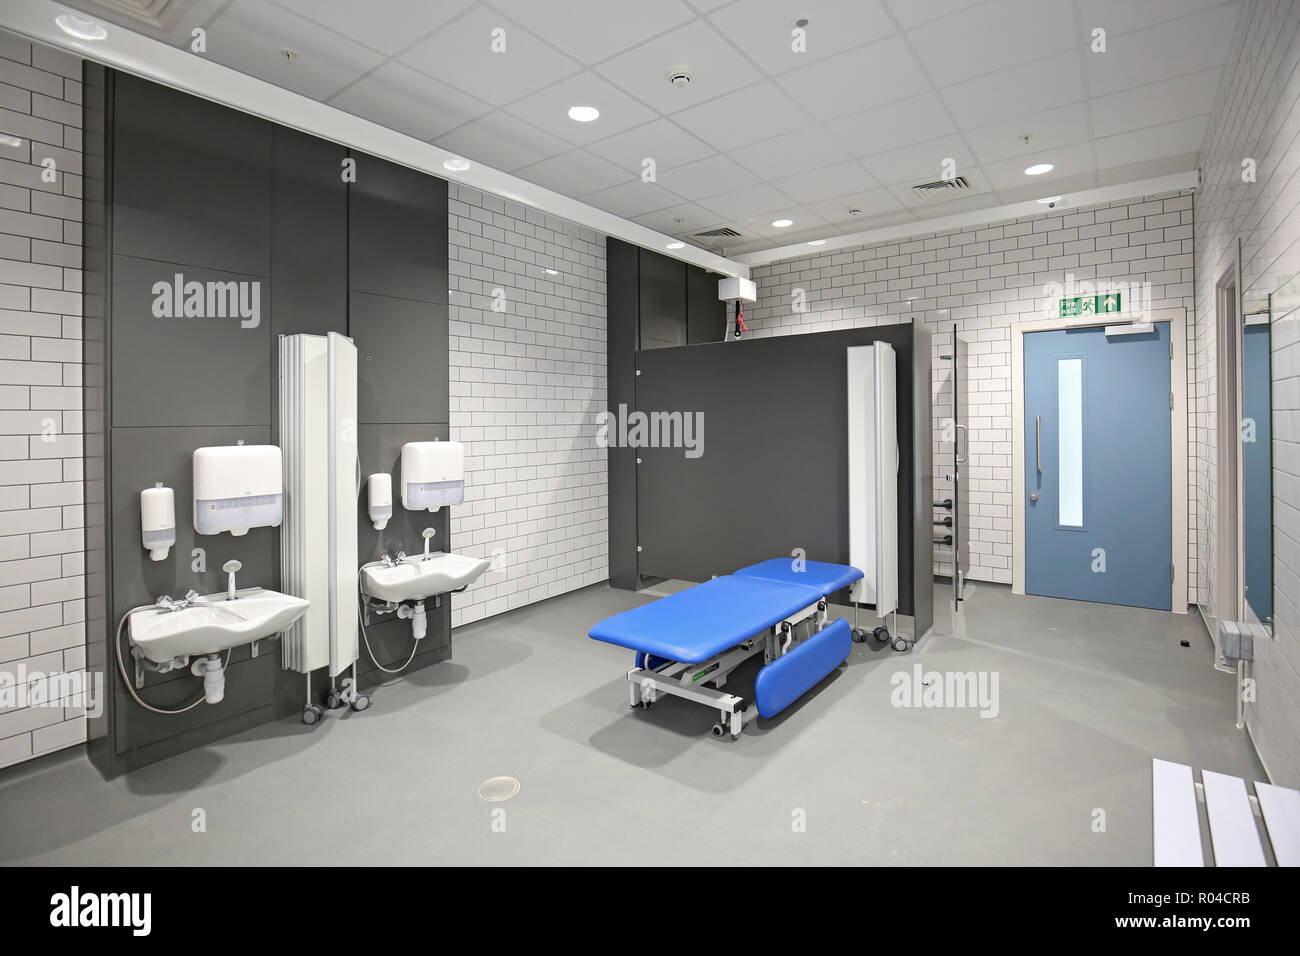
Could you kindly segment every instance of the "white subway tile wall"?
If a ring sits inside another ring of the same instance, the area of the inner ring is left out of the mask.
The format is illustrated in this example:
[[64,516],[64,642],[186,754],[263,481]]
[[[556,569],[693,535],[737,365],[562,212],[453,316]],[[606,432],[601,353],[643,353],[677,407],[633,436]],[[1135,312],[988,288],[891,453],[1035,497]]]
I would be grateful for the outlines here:
[[[969,344],[970,559],[969,579],[1010,583],[1012,575],[1012,418],[1010,325],[1054,316],[1060,291],[1049,296],[1049,284],[1076,281],[1149,284],[1151,309],[1185,308],[1189,332],[1193,323],[1192,194],[1172,193],[1082,208],[1053,210],[1031,217],[821,253],[754,268],[759,300],[745,314],[755,336],[783,335],[914,321],[924,322],[935,331],[933,353],[934,481],[936,499],[949,496],[952,444],[942,442],[944,420],[952,417],[951,375],[941,355],[950,353],[952,324]],[[935,573],[951,574],[951,551],[936,547]],[[1189,541],[1194,541],[1194,513],[1189,518]]]
[[607,579],[606,451],[596,444],[596,416],[606,402],[606,288],[604,236],[550,216],[454,183],[449,185],[450,355],[450,437],[466,445],[466,499],[451,511],[455,551],[497,559],[493,568],[453,602],[453,627]]
[[[1221,508],[1215,480],[1219,447],[1216,420],[1216,286],[1231,262],[1238,237],[1241,241],[1242,287],[1251,301],[1277,288],[1285,278],[1300,271],[1300,142],[1300,5],[1284,0],[1261,0],[1244,6],[1202,156],[1203,186],[1196,199],[1196,374],[1198,385],[1195,454],[1202,576],[1200,600],[1211,628],[1221,616],[1237,617],[1235,589],[1218,583],[1216,552],[1219,529],[1235,529],[1235,507]],[[1274,536],[1274,640],[1255,644],[1256,702],[1247,705],[1248,728],[1274,784],[1300,788],[1300,312],[1272,324]],[[1249,159],[1255,168],[1254,182],[1243,180],[1243,163]]]
[[26,706],[10,682],[35,673],[74,672],[84,667],[81,341],[81,60],[0,32],[0,132],[21,144],[0,143],[0,680],[13,698],[0,705],[0,767],[85,741],[84,711],[55,699],[55,706]]

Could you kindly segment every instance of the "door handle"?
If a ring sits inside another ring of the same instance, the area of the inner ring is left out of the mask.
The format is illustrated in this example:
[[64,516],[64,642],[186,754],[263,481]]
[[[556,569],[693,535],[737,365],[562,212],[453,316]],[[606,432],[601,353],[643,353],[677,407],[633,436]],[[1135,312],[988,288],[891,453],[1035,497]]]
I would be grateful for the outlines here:
[[1035,415],[1036,441],[1036,458],[1037,474],[1041,476],[1042,472],[1041,447],[1041,415]]
[[963,424],[956,424],[954,429],[958,430],[956,434],[954,443],[955,447],[955,451],[960,447],[957,440],[961,437],[966,437],[967,454],[963,455],[959,453],[956,454],[956,464],[965,463],[968,458],[968,443],[967,426]]

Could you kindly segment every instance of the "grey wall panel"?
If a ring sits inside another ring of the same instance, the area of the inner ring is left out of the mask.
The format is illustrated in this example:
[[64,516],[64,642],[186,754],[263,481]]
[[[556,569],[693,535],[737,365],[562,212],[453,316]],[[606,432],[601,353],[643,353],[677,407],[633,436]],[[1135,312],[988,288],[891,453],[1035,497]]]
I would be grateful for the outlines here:
[[119,72],[115,76],[114,133],[114,252],[169,262],[267,276],[270,267],[271,153],[271,124],[246,114]]
[[257,326],[245,328],[238,317],[214,318],[156,317],[153,312],[155,282],[172,283],[180,267],[152,260],[117,255],[113,256],[112,307],[112,421],[114,426],[269,424],[272,357],[269,280],[246,274],[221,272],[190,266],[183,267],[184,282],[237,282],[260,283],[260,318]]
[[447,422],[449,415],[448,328],[447,305],[364,293],[352,292],[349,328],[358,350],[358,420],[363,423],[426,423]]
[[349,235],[350,250],[349,283],[352,290],[438,303],[448,302],[447,231],[447,182],[370,156],[356,155],[356,181],[349,189],[350,214]]
[[[161,595],[224,590],[223,561],[241,560],[240,586],[278,587],[279,531],[254,528],[246,537],[196,535],[192,526],[191,451],[200,446],[274,441],[279,333],[339,331],[354,336],[359,352],[359,441],[366,472],[394,467],[402,441],[448,436],[447,183],[369,158],[358,164],[363,190],[340,179],[342,148],[108,71],[87,81],[87,96],[98,97],[100,128],[87,127],[88,158],[94,135],[102,153],[99,186],[87,179],[89,237],[98,236],[99,252],[87,254],[86,413],[88,660],[112,673],[113,703],[94,726],[91,756],[109,777],[302,709],[305,676],[281,669],[278,641],[263,642],[255,660],[246,646],[233,652],[224,701],[171,718],[148,714],[131,701],[115,672],[112,633],[125,610]],[[238,318],[164,318],[153,315],[154,282],[170,282],[177,271],[188,281],[259,281],[261,318],[256,328],[242,328]],[[174,488],[178,507],[177,544],[164,562],[150,562],[140,543],[138,494],[158,480]],[[385,549],[419,552],[423,526],[438,527],[437,547],[447,547],[448,515],[396,515],[384,537],[375,533],[357,496],[362,561]],[[450,656],[450,602],[429,616],[429,631],[408,673]],[[147,677],[144,696],[165,706],[194,699],[201,685],[185,671]],[[378,657],[386,663],[404,661],[411,648],[410,622],[389,620],[369,631]],[[363,654],[359,667],[371,685],[379,678]],[[206,569],[193,570],[195,546],[205,549]],[[318,703],[327,684],[321,671],[313,682]],[[97,315],[92,296],[106,289]]]
[[271,226],[271,269],[275,279],[271,292],[271,328],[274,335],[300,333],[325,334],[328,330],[346,334],[348,301],[348,188],[340,176],[340,164],[347,151],[341,146],[281,127],[275,127],[273,135],[273,196]]
[[[395,557],[399,550],[411,555],[422,554],[424,545],[421,531],[432,526],[436,532],[431,544],[431,551],[451,551],[449,510],[445,507],[436,513],[407,511],[400,502],[400,454],[403,443],[415,441],[448,440],[448,425],[408,424],[362,424],[357,433],[362,479],[358,502],[358,556],[361,563],[377,559],[385,553]],[[372,649],[380,662],[390,667],[402,664],[412,651],[411,622],[389,615],[373,619],[366,629]],[[427,603],[428,627],[412,669],[449,658],[451,647],[451,603],[456,597],[443,598],[439,609]],[[384,470],[393,476],[393,515],[384,531],[376,531],[368,516],[365,477]],[[363,647],[360,665],[364,674],[373,672],[376,680],[384,675],[371,665]]]
[[[638,295],[639,249],[631,244],[610,238],[606,240],[607,297],[607,410],[616,413],[620,406],[635,408],[636,399],[634,379],[638,342],[639,314]],[[609,446],[607,450],[608,573],[611,586],[633,590],[639,586],[636,546],[636,453],[631,449]]]
[[[896,349],[899,390],[898,421],[900,451],[899,530],[913,528],[913,377],[911,325],[900,325],[815,334],[758,339],[638,352],[637,409],[646,412],[704,413],[703,455],[690,460],[681,448],[642,448],[637,480],[639,554],[641,574],[698,581],[765,559],[789,555],[798,548],[810,559],[841,563],[848,562],[845,347],[886,340]],[[912,614],[913,552],[911,535],[900,533],[899,586],[902,613]]]
[[640,349],[654,349],[687,344],[686,303],[686,263],[645,249],[639,249],[639,285]]

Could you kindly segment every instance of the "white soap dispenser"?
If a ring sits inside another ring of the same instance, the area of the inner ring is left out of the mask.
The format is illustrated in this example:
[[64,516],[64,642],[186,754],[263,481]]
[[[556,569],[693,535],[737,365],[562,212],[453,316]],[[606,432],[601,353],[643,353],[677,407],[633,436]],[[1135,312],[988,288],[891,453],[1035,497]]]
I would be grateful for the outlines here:
[[367,482],[368,494],[368,508],[369,516],[376,530],[380,531],[384,530],[393,512],[391,474],[381,472],[372,474],[368,478]]
[[143,547],[149,551],[151,560],[157,562],[165,559],[176,540],[175,510],[173,489],[164,486],[160,481],[154,487],[142,490],[140,497],[142,540]]

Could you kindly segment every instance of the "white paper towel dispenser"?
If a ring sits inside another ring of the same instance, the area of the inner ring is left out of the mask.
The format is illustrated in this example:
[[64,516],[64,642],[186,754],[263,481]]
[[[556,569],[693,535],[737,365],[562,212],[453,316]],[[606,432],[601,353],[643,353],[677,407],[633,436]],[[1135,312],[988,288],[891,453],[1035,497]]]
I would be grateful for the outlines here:
[[464,460],[462,443],[453,441],[409,442],[403,445],[401,456],[401,493],[404,507],[409,510],[434,512],[444,505],[459,505],[464,501]]
[[277,527],[281,524],[283,511],[283,479],[280,447],[271,445],[199,447],[192,455],[194,498],[194,528],[198,534],[213,535],[228,531],[235,536],[242,536],[251,528],[268,526]]

